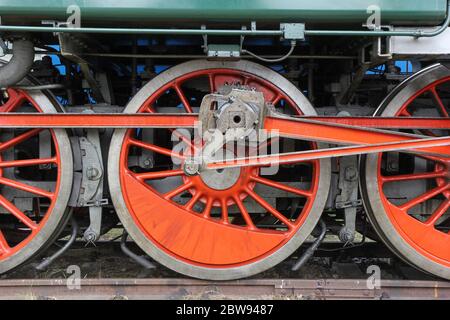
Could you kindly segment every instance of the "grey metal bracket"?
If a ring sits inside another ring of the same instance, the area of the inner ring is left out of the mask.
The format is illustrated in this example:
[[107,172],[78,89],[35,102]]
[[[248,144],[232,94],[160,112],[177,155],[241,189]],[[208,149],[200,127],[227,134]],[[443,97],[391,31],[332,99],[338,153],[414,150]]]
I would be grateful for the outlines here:
[[90,225],[84,233],[85,240],[89,242],[93,242],[100,238],[102,218],[102,206],[108,203],[107,199],[103,199],[104,177],[104,172],[100,139],[98,130],[94,129],[89,129],[87,132],[87,137],[81,139],[80,144],[81,149],[85,151],[83,158],[83,179],[82,186],[84,190],[83,198],[81,200],[81,204],[89,207]]
[[[63,21],[49,20],[42,20],[41,23],[43,25],[49,25],[53,28],[66,28],[68,27],[68,23],[66,21],[62,22]],[[53,35],[58,35],[58,32],[53,32]]]
[[7,45],[3,39],[1,37],[0,40],[0,55],[1,57],[4,56],[9,53],[9,50]]
[[[208,44],[208,35],[204,33],[203,38],[203,43],[202,47],[207,55],[208,60],[239,60],[241,57],[242,48],[245,37],[244,35],[240,35],[240,39],[239,44]],[[252,21],[252,30],[256,30],[256,23]],[[204,24],[200,27],[204,30],[207,28]],[[242,30],[247,30],[247,26],[242,26]]]
[[354,200],[345,202],[336,202],[335,206],[337,210],[338,209],[356,208],[362,205],[363,203],[361,199],[356,199],[358,200]]
[[89,207],[90,225],[84,233],[85,240],[89,242],[95,242],[99,237],[101,232],[102,216],[102,207],[109,203],[108,199],[103,199],[104,179],[104,171],[102,159],[102,154],[99,133],[97,129],[88,129],[86,135],[87,136],[77,137],[71,139],[74,157],[74,185],[69,204],[74,207]]
[[347,243],[351,243],[354,241],[356,229],[356,221],[357,207],[362,205],[362,201],[358,199],[358,183],[359,179],[358,164],[358,156],[350,156],[346,157],[340,158],[339,179],[339,188],[341,192],[336,198],[336,209],[344,209],[345,219],[345,224],[339,232],[339,237],[342,242]]
[[[203,40],[203,44],[202,47],[205,53],[209,52],[208,51],[208,36],[207,34],[203,34],[202,36]],[[201,30],[206,30],[206,25],[202,25],[201,28]]]
[[102,158],[99,135],[97,129],[89,129],[87,132],[87,137],[80,137],[80,145],[82,160],[82,173],[83,177],[82,184],[82,189],[78,201],[78,206],[83,207],[88,203],[92,201],[99,200],[99,194],[102,194],[103,188],[103,175],[104,171],[102,162]]
[[100,207],[105,206],[109,204],[109,200],[105,198],[104,199],[88,201],[85,203],[84,207]]
[[67,27],[68,25],[68,23],[67,22],[63,22],[54,20],[43,20],[42,19],[41,24],[46,25],[51,25],[53,27]]
[[86,36],[65,34],[58,34],[58,39],[60,46],[60,51],[62,56],[75,63],[79,65],[85,79],[92,91],[93,96],[97,103],[101,103],[106,101],[106,100],[100,87],[100,85],[91,72],[89,64],[86,60],[81,57],[84,51],[88,49],[90,45],[95,46],[103,52],[105,48],[102,46],[95,43],[90,44],[89,41],[94,41],[84,37]]

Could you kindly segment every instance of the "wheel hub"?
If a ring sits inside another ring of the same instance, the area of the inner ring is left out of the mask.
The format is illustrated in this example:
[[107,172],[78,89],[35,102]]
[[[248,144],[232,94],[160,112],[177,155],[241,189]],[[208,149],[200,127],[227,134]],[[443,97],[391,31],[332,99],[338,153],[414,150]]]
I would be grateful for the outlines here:
[[[201,172],[200,176],[202,181],[210,188],[217,190],[225,190],[230,188],[237,183],[241,175],[241,168],[228,168],[226,169],[208,170]],[[233,159],[233,152],[227,150],[224,152],[225,156],[223,157],[220,153],[215,155],[213,158],[214,161],[218,161],[223,160],[223,158],[228,160]]]
[[202,132],[206,132],[210,130],[217,130],[221,133],[226,135],[228,139],[232,139],[236,140],[241,139],[253,130],[262,128],[266,107],[266,103],[263,92],[243,86],[223,86],[220,94],[211,94],[207,95],[203,98],[199,113],[199,117],[202,124]]

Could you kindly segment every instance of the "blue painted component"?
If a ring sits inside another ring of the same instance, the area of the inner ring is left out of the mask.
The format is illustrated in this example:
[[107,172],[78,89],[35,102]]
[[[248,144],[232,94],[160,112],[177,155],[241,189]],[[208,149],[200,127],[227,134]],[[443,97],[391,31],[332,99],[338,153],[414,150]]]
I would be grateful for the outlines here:
[[[62,64],[60,59],[59,56],[55,55],[50,55],[50,58],[51,56],[53,66],[55,66],[58,70],[61,75],[66,75],[66,67]],[[58,45],[52,45],[48,46],[58,51],[60,50],[60,46]]]
[[[395,65],[400,68],[400,73],[403,74],[411,74],[413,69],[411,61],[397,61],[396,60]],[[370,70],[365,74],[370,75],[381,74],[385,72],[385,64],[381,65],[376,68]]]

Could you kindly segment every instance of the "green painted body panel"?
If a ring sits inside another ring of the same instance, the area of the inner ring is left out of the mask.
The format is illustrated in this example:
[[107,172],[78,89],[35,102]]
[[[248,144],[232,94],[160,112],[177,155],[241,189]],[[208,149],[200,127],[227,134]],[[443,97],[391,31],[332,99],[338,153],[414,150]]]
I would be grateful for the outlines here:
[[447,12],[447,0],[290,0],[143,0],[129,0],[125,1],[109,0],[0,0],[0,16],[9,20],[20,21],[24,24],[35,19],[56,19],[65,20],[67,7],[72,4],[80,6],[82,14],[82,21],[106,20],[150,24],[154,21],[174,22],[179,21],[279,21],[287,21],[323,23],[365,23],[368,16],[367,9],[371,4],[381,7],[383,23],[402,24],[438,24],[444,20]]

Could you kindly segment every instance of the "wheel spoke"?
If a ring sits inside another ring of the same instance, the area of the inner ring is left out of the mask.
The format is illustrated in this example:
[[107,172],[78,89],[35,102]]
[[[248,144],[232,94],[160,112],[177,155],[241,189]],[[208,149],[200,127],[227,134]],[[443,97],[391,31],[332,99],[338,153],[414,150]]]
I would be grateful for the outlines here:
[[254,230],[257,229],[254,224],[252,220],[248,211],[242,201],[239,197],[239,195],[235,195],[233,199],[236,204],[238,207],[241,213],[241,214],[245,221],[247,226],[250,230]]
[[242,84],[243,86],[247,86],[250,80],[250,77],[244,75],[243,77]]
[[193,113],[192,107],[191,107],[189,102],[183,92],[179,84],[175,84],[174,87],[174,88],[178,95],[187,113]]
[[[191,152],[193,150],[197,150],[196,146],[186,137],[175,129],[169,129],[169,131],[173,133],[175,136],[179,138],[191,148]],[[143,112],[152,113],[156,113],[156,112],[153,106],[149,104],[144,108]]]
[[137,179],[143,181],[148,180],[152,180],[163,179],[168,177],[172,177],[184,175],[184,174],[183,170],[168,170],[164,171],[151,172],[141,173],[132,173]]
[[190,153],[188,155],[190,156],[195,154],[199,149],[190,139],[185,136],[180,132],[176,130],[170,129],[169,129],[172,133],[189,147],[189,149]]
[[43,159],[34,159],[20,160],[6,161],[0,162],[0,168],[23,167],[32,166],[34,166],[46,164],[56,164],[58,159],[54,158],[45,158]]
[[434,212],[426,221],[425,224],[429,226],[434,226],[438,221],[446,212],[450,207],[450,200],[446,199],[441,204]]
[[8,211],[12,214],[18,219],[25,225],[31,229],[33,230],[37,229],[37,224],[28,217],[21,211],[12,203],[2,196],[0,194],[0,205],[2,206]]
[[7,91],[9,96],[9,100],[6,103],[6,104],[0,107],[0,111],[3,112],[12,112],[26,100],[26,97],[22,91],[17,91],[12,89],[8,89]]
[[48,198],[49,199],[53,199],[55,195],[51,192],[42,189],[37,187],[32,186],[16,181],[1,177],[0,178],[0,184],[8,186],[12,188],[17,189],[37,195]]
[[250,178],[254,181],[265,185],[271,187],[284,191],[298,195],[303,197],[310,198],[312,195],[311,191],[307,191],[291,187],[278,182],[273,181],[268,179],[257,176],[253,176]]
[[210,92],[213,93],[214,93],[216,89],[215,84],[215,75],[213,73],[209,73],[208,76],[209,83],[210,87]]
[[253,191],[248,188],[247,187],[246,191],[249,196],[265,209],[284,224],[290,229],[294,228],[294,224],[290,221],[283,215],[277,210],[274,208],[262,198]]
[[442,115],[448,118],[449,116],[449,115],[448,111],[447,111],[445,106],[436,89],[436,87],[434,87],[431,89],[430,90],[433,95],[434,99],[438,105],[439,108],[442,113]]
[[204,209],[202,213],[203,213],[203,217],[208,218],[212,217],[211,216],[211,212],[213,204],[213,198],[209,197],[208,196],[207,202]]
[[385,183],[396,182],[401,181],[422,180],[443,177],[446,175],[446,171],[439,171],[437,172],[421,173],[392,176],[384,176],[381,178],[383,183]]
[[0,231],[0,256],[5,253],[9,252],[11,248],[10,247],[8,243],[1,230]]
[[191,183],[186,183],[182,185],[167,193],[163,196],[165,199],[169,200],[178,195],[184,192],[188,189],[192,187],[194,185]]
[[222,200],[221,198],[221,208],[222,210],[221,215],[222,219],[222,223],[227,224],[229,224],[228,208],[227,199],[223,198]]
[[129,139],[129,143],[132,145],[139,147],[170,157],[184,160],[185,156],[179,154],[174,152],[173,151],[166,148],[157,146],[153,144],[147,143],[134,139]]
[[279,95],[276,95],[272,102],[272,103],[274,106],[280,102],[283,97],[281,94],[277,94]]
[[142,112],[147,113],[154,113],[156,112],[154,106],[150,104],[148,104],[143,108]]
[[450,163],[450,159],[446,158],[441,158],[436,156],[424,154],[418,154],[417,157],[423,158],[423,159],[434,162],[442,164],[448,164]]
[[31,130],[26,132],[20,135],[15,137],[8,141],[0,144],[0,152],[3,152],[8,149],[22,142],[27,140],[32,137],[37,135],[37,134],[43,130],[44,129],[33,129]]
[[200,192],[197,192],[189,201],[185,206],[186,209],[190,211],[191,211],[202,195]]
[[399,208],[404,211],[407,211],[412,208],[440,194],[445,191],[449,188],[449,185],[443,185],[443,186],[435,188],[415,198],[400,206]]

